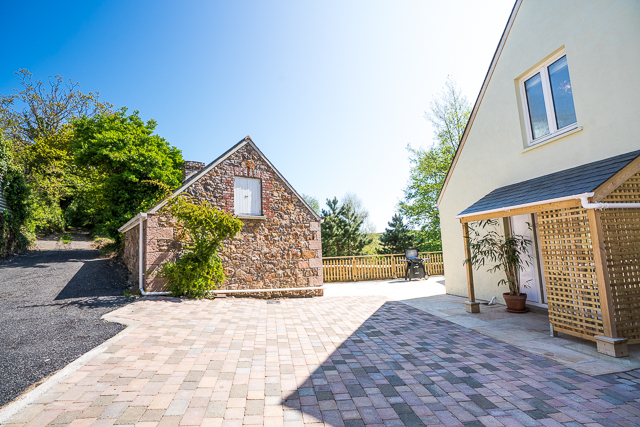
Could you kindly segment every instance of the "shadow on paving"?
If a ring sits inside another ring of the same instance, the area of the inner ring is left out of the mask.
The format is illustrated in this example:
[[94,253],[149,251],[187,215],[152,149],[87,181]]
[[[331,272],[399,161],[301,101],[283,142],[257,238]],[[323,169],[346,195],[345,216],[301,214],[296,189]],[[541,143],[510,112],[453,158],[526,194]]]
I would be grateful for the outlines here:
[[497,340],[485,336],[399,302],[387,302],[368,319],[293,393],[286,398],[282,405],[299,411],[285,411],[285,420],[302,417],[306,423],[318,420],[335,427],[373,425],[422,426],[428,424],[479,426],[502,419],[506,425],[524,425],[529,426],[560,422],[601,422],[604,426],[635,425],[640,421],[640,371],[596,377],[590,377]]
[[32,385],[42,380],[124,329],[123,325],[107,322],[101,319],[102,315],[126,304],[130,300],[121,296],[126,286],[127,273],[121,264],[107,259],[100,259],[98,250],[60,250],[56,251],[42,251],[14,257],[0,262],[0,379],[0,406],[10,402]]

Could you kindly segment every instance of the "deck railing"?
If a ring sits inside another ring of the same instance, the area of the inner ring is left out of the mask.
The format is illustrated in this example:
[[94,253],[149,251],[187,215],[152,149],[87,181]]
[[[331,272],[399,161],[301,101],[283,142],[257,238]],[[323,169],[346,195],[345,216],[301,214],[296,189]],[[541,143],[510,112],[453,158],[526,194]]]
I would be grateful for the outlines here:
[[[388,255],[372,255],[337,257],[327,257],[323,258],[323,276],[324,282],[338,282],[389,279],[404,277],[406,265],[404,254],[392,254]],[[419,257],[425,259],[425,270],[428,275],[439,275],[444,274],[443,259],[442,251],[438,252],[420,252]]]

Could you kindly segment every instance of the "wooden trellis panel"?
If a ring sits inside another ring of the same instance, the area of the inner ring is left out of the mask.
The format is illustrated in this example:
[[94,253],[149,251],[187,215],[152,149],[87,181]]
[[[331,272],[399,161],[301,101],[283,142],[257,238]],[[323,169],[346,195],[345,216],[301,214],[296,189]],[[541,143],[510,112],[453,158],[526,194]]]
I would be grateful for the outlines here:
[[603,335],[603,324],[601,316],[599,294],[586,210],[576,207],[541,212],[537,215],[541,244],[541,248],[547,292],[549,319],[557,331],[593,340],[593,335]]
[[[616,328],[619,337],[629,338],[629,343],[640,343],[640,209],[607,209],[602,212],[601,217],[611,288]],[[640,202],[640,173],[633,176],[610,194],[602,201],[610,203]]]

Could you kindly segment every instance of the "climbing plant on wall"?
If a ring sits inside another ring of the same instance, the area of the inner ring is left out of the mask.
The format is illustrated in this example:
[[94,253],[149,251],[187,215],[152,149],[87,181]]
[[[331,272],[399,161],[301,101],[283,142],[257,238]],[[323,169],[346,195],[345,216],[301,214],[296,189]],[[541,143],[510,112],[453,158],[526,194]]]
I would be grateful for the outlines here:
[[178,237],[182,244],[182,252],[178,254],[175,260],[166,262],[158,275],[167,279],[170,290],[174,296],[186,296],[200,298],[209,296],[209,291],[219,288],[225,278],[221,259],[219,253],[223,248],[223,240],[234,237],[241,229],[243,224],[240,220],[216,207],[212,207],[207,201],[200,201],[186,194],[181,194],[168,202],[164,209],[174,217],[177,222],[177,227],[181,230]]

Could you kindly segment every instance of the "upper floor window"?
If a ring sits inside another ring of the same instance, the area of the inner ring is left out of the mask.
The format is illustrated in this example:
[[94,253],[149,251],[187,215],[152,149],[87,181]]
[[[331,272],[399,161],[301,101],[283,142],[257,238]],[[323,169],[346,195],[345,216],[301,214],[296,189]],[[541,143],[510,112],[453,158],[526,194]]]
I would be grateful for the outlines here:
[[566,55],[562,52],[540,67],[525,76],[520,82],[525,114],[529,143],[534,144],[575,126],[577,121],[574,106],[571,83]]
[[258,179],[242,177],[235,177],[234,190],[234,211],[236,215],[247,215],[258,216],[262,215],[261,181]]

